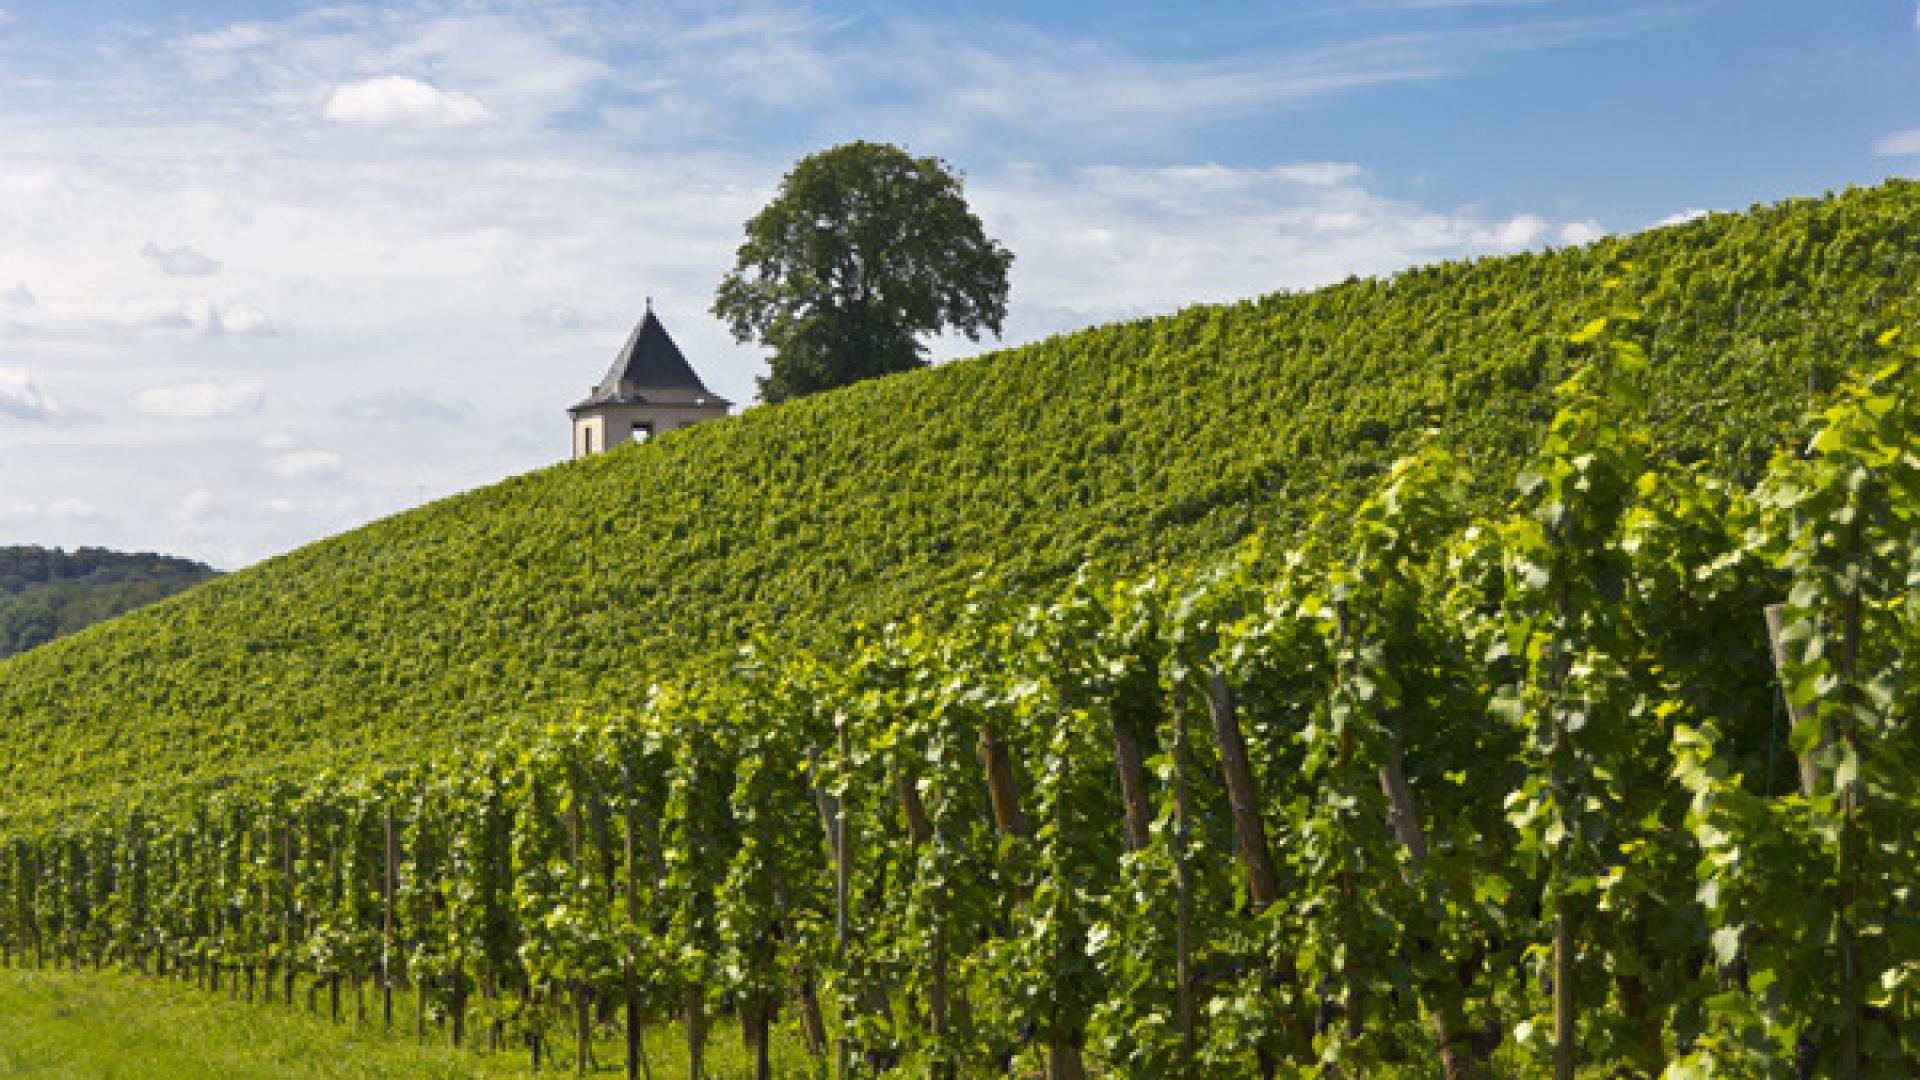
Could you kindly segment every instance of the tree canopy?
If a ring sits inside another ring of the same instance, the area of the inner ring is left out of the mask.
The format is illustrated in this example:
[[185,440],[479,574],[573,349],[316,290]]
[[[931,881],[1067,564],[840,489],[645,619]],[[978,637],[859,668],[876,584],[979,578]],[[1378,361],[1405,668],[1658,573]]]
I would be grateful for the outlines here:
[[758,380],[763,401],[775,402],[926,364],[923,337],[950,327],[977,341],[983,329],[999,335],[1004,317],[1012,252],[988,236],[964,199],[960,177],[937,157],[914,157],[893,145],[855,141],[805,157],[787,174],[776,197],[747,224],[734,268],[719,285],[713,310],[740,341],[757,340],[774,351],[769,375]]

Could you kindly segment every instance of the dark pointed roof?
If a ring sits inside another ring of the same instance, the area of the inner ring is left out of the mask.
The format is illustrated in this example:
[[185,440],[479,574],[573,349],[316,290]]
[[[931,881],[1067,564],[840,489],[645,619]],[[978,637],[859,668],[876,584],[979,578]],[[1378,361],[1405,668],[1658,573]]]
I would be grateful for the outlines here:
[[729,404],[707,389],[653,312],[649,303],[645,316],[635,328],[604,378],[575,409],[604,404],[684,403],[696,401]]

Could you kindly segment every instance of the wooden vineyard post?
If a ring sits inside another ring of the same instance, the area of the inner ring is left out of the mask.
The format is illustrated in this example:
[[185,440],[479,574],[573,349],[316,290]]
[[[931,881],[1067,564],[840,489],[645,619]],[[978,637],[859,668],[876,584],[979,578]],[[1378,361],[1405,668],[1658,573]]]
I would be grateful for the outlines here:
[[705,1080],[704,1065],[704,1051],[706,1039],[704,1002],[702,988],[694,987],[689,990],[686,998],[684,1019],[689,1067],[688,1072],[689,1080]]
[[1223,674],[1214,670],[1207,677],[1206,697],[1216,745],[1221,757],[1223,776],[1229,800],[1236,846],[1247,879],[1248,889],[1256,911],[1263,910],[1278,899],[1278,887],[1254,778],[1238,719],[1235,700]]
[[829,850],[830,859],[837,865],[839,857],[838,844],[839,840],[835,825],[837,814],[837,799],[818,782],[822,759],[817,748],[810,747],[807,751],[811,775],[816,778],[812,789]]
[[[929,963],[929,1024],[934,1038],[943,1038],[949,1034],[949,1001],[947,979],[947,949],[943,911],[935,914],[933,931],[934,937]],[[917,850],[933,844],[933,830],[914,781],[902,769],[895,775],[895,784],[912,843]]]
[[[1577,1063],[1576,954],[1573,938],[1574,915],[1571,896],[1563,889],[1555,896],[1552,914],[1552,941],[1551,958],[1554,1031],[1553,1070],[1554,1080],[1576,1080]],[[1552,703],[1554,741],[1549,773],[1556,800],[1566,801],[1565,762],[1572,754],[1570,733],[1559,713],[1559,700],[1564,689],[1569,661],[1565,647],[1557,648],[1547,675],[1549,699]],[[1565,582],[1556,585],[1554,611],[1564,616],[1570,609]],[[1555,864],[1564,867],[1565,855],[1556,851]]]
[[[1236,846],[1243,868],[1254,913],[1262,912],[1278,900],[1278,885],[1260,806],[1258,793],[1240,725],[1234,697],[1222,671],[1214,670],[1207,675],[1204,691],[1216,747],[1220,755],[1224,782],[1227,791]],[[1274,974],[1285,983],[1297,980],[1292,958],[1284,958]],[[1273,1067],[1263,1049],[1260,1054],[1263,1072]],[[1283,1016],[1281,1024],[1288,1027]]]
[[395,896],[397,884],[398,849],[393,807],[389,801],[384,810],[384,859],[382,891],[383,913],[381,971],[383,1030],[391,1034],[393,1024],[393,988],[392,955],[394,948],[395,918]]
[[[1389,827],[1397,841],[1408,854],[1408,862],[1401,873],[1408,885],[1417,885],[1428,850],[1418,809],[1404,771],[1404,750],[1399,731],[1390,732],[1388,757],[1379,774],[1382,789],[1389,802]],[[1430,994],[1426,1004],[1439,1049],[1443,1074],[1447,1080],[1470,1080],[1479,1074],[1469,1055],[1460,1048],[1456,1020],[1437,994]]]
[[[1046,1071],[1047,1080],[1086,1080],[1086,1072],[1080,1051],[1070,1032],[1063,1026],[1057,1004],[1049,1026],[1051,1030],[1048,1047]],[[1056,796],[1053,802],[1053,827],[1057,835],[1066,835],[1068,824],[1065,798]]]
[[[838,861],[837,840],[834,832],[835,800],[819,781],[821,758],[817,748],[809,747],[807,752],[814,799],[820,818],[831,861],[836,865]],[[809,1050],[816,1056],[823,1056],[827,1050],[827,1032],[816,989],[810,974],[802,972],[801,988],[803,1011],[803,1020],[808,1032]]]
[[[807,751],[811,774],[814,778],[814,795],[822,821],[834,870],[835,892],[836,961],[844,961],[848,930],[848,913],[847,909],[850,865],[846,848],[846,824],[841,803],[820,781],[822,758],[817,748],[810,747]],[[848,1076],[850,1049],[844,1034],[835,1043],[835,1075],[842,1080]],[[840,734],[843,762],[845,758],[848,737],[843,725]]]
[[294,993],[298,966],[295,960],[294,946],[295,924],[297,906],[295,892],[297,888],[295,874],[293,817],[291,811],[282,829],[282,868],[285,881],[285,908],[282,913],[281,928],[283,996],[285,1004],[292,1008],[295,1002]]
[[[850,817],[845,798],[835,799],[834,832],[836,915],[836,962],[844,966],[849,942],[852,862]],[[851,760],[851,736],[845,716],[836,720],[839,767],[844,769]],[[850,1074],[851,1045],[847,1037],[848,1025],[843,1021],[837,1057],[837,1070],[840,1080],[845,1080]]]
[[[1418,888],[1421,876],[1421,867],[1428,855],[1421,816],[1404,769],[1404,742],[1397,719],[1388,722],[1387,759],[1377,772],[1381,789],[1388,802],[1387,824],[1390,832],[1409,857],[1401,872],[1403,882]],[[1428,1012],[1439,1048],[1443,1074],[1446,1080],[1472,1080],[1478,1073],[1469,1057],[1458,1045],[1457,1018],[1450,1016],[1447,1006],[1431,988],[1422,988],[1423,1006]],[[1350,643],[1350,626],[1347,605],[1342,601],[1334,605],[1336,631],[1343,646]]]
[[[799,1010],[803,1037],[810,1056],[817,1058],[825,1054],[826,1038],[824,1021],[817,992],[812,975],[796,962],[792,968],[796,1004]],[[791,892],[784,873],[775,861],[771,873],[772,894],[776,908],[784,912],[789,909]]]
[[641,1023],[637,963],[633,941],[639,921],[637,830],[634,786],[630,768],[623,768],[623,821],[624,903],[627,926],[627,945],[624,956],[624,986],[625,1068],[627,1080],[638,1080],[644,1051]]
[[991,721],[982,721],[979,731],[979,753],[988,778],[990,803],[997,830],[1004,836],[1023,836],[1025,832],[1024,822],[1019,808],[1013,769],[1007,747]]
[[[991,721],[983,719],[979,729],[979,754],[988,779],[990,805],[997,831],[1004,837],[1023,837],[1026,833],[1026,823],[1018,803],[1017,789],[1010,754],[1004,741]],[[1055,1031],[1048,1044],[1047,1063],[1047,1080],[1080,1080],[1086,1075],[1079,1052],[1063,1032]],[[1023,902],[1030,896],[1030,889],[1024,882],[1019,885],[1019,897]]]
[[1193,814],[1187,776],[1189,756],[1183,710],[1175,707],[1172,718],[1172,779],[1175,799],[1172,840],[1176,882],[1176,1024],[1181,1044],[1181,1076],[1191,1075],[1197,1051],[1192,952],[1192,926],[1194,911],[1193,885],[1188,848]]
[[[574,990],[575,1037],[576,1041],[575,1070],[577,1076],[587,1075],[591,1060],[591,1017],[590,988],[584,978],[575,978]],[[576,880],[580,877],[584,863],[583,830],[581,805],[582,797],[576,776],[569,776],[568,827],[570,870]]]
[[[1788,658],[1783,638],[1785,605],[1777,603],[1765,606],[1764,615],[1772,659],[1791,729],[1796,728],[1806,719],[1806,711],[1794,702],[1786,678]],[[1822,730],[1815,751],[1796,755],[1801,795],[1810,797],[1815,793],[1818,773],[1814,753],[1827,744],[1826,732]]]
[[1125,818],[1125,828],[1128,850],[1135,852],[1145,850],[1151,842],[1151,826],[1152,816],[1147,789],[1146,774],[1139,735],[1115,708],[1110,711],[1110,727]]

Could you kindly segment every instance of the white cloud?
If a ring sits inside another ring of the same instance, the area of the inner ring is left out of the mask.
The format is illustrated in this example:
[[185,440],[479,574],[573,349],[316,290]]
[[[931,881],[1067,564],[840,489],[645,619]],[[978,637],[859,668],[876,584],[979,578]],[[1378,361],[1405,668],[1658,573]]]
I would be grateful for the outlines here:
[[339,454],[323,450],[300,450],[281,455],[270,461],[269,470],[274,476],[284,479],[315,479],[336,476],[342,471],[343,460]]
[[1688,208],[1668,215],[1660,219],[1653,224],[1652,228],[1660,228],[1686,224],[1703,218],[1709,215],[1710,211],[1702,208]]
[[1568,245],[1584,245],[1597,240],[1607,235],[1607,230],[1597,221],[1590,219],[1564,223],[1556,231],[1559,242]]
[[1877,139],[1873,145],[1873,152],[1879,156],[1907,156],[1920,155],[1920,127],[1894,132]]
[[258,412],[265,401],[265,387],[257,382],[216,383],[210,380],[149,389],[136,394],[132,400],[132,409],[144,415],[177,420],[204,420],[234,417]]
[[0,297],[4,299],[8,306],[18,309],[23,309],[35,307],[37,303],[36,297],[24,282],[17,282]]
[[[715,392],[745,403],[763,359],[708,314],[715,282],[795,155],[856,133],[943,155],[967,172],[968,199],[1017,255],[1008,344],[1099,322],[1553,240],[1580,224],[1525,203],[1487,211],[1383,194],[1409,185],[1352,161],[1261,159],[1239,129],[1361,87],[1437,79],[1502,55],[1610,32],[1604,17],[1462,33],[1407,33],[1303,47],[1249,31],[1210,57],[1164,60],[1106,41],[1040,31],[1016,20],[837,16],[774,6],[530,4],[515,0],[414,0],[404,5],[331,5],[239,25],[187,21],[99,24],[78,39],[117,62],[79,65],[0,111],[0,245],[12,270],[0,282],[0,361],[29,369],[68,398],[81,386],[152,388],[112,423],[72,429],[0,419],[0,462],[33,461],[4,473],[4,499],[37,508],[24,540],[171,549],[236,566],[420,501],[566,458],[566,407],[602,374],[648,297]],[[221,264],[218,277],[160,277],[162,258],[129,256],[148,239],[161,257],[187,250]],[[191,477],[228,512],[212,525],[186,519],[182,487],[152,483],[153,476]],[[55,525],[42,509],[60,497],[83,497],[113,513],[96,523]],[[29,380],[8,376],[0,406],[45,413],[49,397]],[[944,358],[982,348],[943,339],[933,347]],[[389,123],[405,138],[350,137]]]
[[48,518],[85,521],[97,518],[100,514],[94,504],[85,499],[76,497],[63,497],[54,500],[46,506],[44,513]]
[[275,327],[264,313],[244,301],[235,301],[212,310],[210,325],[217,328],[220,333],[239,335],[270,336],[276,333]]
[[188,245],[164,248],[149,240],[140,253],[145,258],[164,274],[177,277],[206,276],[218,273],[221,268],[221,262]]
[[479,101],[464,93],[439,89],[429,84],[407,76],[388,75],[339,85],[333,89],[324,106],[324,116],[330,120],[350,124],[442,127],[476,124],[490,120],[491,114]]
[[176,509],[176,516],[183,521],[196,524],[204,524],[215,520],[224,516],[224,511],[215,495],[209,490],[203,488],[192,491],[182,499]]
[[1526,248],[1539,242],[1549,233],[1550,225],[1546,220],[1535,214],[1523,213],[1515,216],[1492,231],[1490,235],[1490,243],[1501,247]]
[[[1323,186],[1301,186],[1270,168],[1122,168],[1112,166],[1064,171],[1027,167],[977,179],[969,190],[989,227],[1016,252],[1008,340],[1027,340],[1096,323],[1178,308],[1182,305],[1319,286],[1356,274],[1388,273],[1417,263],[1537,245],[1577,224],[1528,213],[1498,220],[1469,209],[1438,211],[1377,194],[1359,180]],[[964,340],[943,340],[934,351],[942,358],[979,351]]]
[[12,419],[33,422],[50,422],[61,418],[67,414],[59,403],[35,384],[26,368],[19,367],[0,367],[0,420]]

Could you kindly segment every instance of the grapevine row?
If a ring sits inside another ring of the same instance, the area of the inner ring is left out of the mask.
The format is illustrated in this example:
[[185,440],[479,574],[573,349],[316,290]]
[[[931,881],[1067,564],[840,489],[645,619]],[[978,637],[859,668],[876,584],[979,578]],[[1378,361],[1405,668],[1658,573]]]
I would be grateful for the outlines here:
[[10,964],[112,964],[257,998],[391,1013],[397,988],[460,1043],[520,1047],[539,1069],[570,1036],[576,1066],[590,1068],[595,1031],[621,1028],[636,1076],[644,1025],[677,1024],[695,1078],[713,1026],[737,1021],[765,1076],[777,1017],[798,1025],[822,1072],[960,1077],[1044,1069],[1047,1076],[1502,1075],[1612,1070],[1667,1076],[1899,1075],[1920,1071],[1920,740],[1912,722],[1920,689],[1920,366],[1907,354],[1846,386],[1807,444],[1746,488],[1660,462],[1629,388],[1643,359],[1632,320],[1616,316],[1574,335],[1588,362],[1558,393],[1558,412],[1507,513],[1474,520],[1463,464],[1435,446],[1400,461],[1362,504],[1291,550],[1260,541],[1208,573],[1079,578],[1051,605],[1008,611],[983,592],[956,626],[888,625],[833,659],[749,645],[714,679],[648,689],[632,703],[414,769],[209,791],[188,810],[127,808],[51,825],[0,826],[0,948]]

